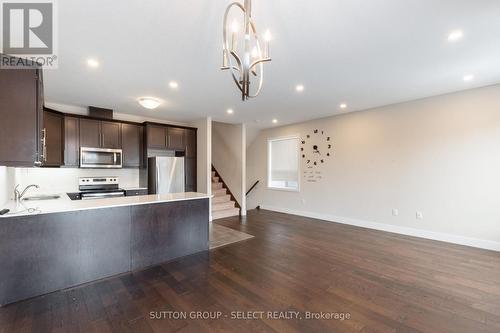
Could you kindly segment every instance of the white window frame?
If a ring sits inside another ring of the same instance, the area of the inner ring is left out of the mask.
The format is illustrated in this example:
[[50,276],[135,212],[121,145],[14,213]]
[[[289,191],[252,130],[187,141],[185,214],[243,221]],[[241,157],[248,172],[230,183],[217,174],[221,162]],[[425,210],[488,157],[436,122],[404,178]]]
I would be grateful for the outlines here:
[[[271,190],[283,191],[290,192],[300,192],[301,186],[301,162],[299,149],[300,145],[301,139],[300,135],[292,135],[288,136],[284,136],[278,137],[268,138],[267,143],[267,188]],[[271,142],[275,141],[286,140],[289,139],[295,139],[298,141],[297,150],[297,167],[298,165],[297,171],[298,175],[297,180],[297,187],[296,189],[271,186]]]

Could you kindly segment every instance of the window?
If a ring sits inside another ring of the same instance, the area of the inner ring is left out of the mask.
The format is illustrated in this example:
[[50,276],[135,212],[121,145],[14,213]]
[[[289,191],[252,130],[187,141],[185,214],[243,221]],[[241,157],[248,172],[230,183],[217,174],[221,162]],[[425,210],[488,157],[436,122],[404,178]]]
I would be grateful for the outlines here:
[[288,137],[284,138],[270,139],[268,142],[268,187],[270,188],[295,191],[299,191],[299,137]]

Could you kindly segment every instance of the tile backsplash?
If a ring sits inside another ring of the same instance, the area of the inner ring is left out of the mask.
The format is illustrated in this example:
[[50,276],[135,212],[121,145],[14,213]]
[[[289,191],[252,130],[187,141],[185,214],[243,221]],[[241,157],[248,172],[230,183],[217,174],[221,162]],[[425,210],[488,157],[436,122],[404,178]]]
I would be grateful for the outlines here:
[[3,205],[9,198],[9,186],[10,184],[8,174],[8,168],[4,166],[0,166],[0,205]]
[[73,192],[78,191],[78,177],[100,177],[115,176],[120,178],[120,188],[139,187],[139,169],[115,169],[111,170],[105,169],[88,169],[66,168],[8,168],[13,170],[13,179],[12,184],[19,184],[24,187],[30,184],[36,184],[40,186],[40,189],[30,189],[31,193],[47,194]]

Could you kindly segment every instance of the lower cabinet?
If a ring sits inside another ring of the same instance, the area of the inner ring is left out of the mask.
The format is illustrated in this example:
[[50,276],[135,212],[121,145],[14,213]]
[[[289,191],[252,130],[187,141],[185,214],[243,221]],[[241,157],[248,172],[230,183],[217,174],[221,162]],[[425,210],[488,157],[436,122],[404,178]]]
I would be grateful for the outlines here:
[[131,271],[161,264],[177,258],[208,250],[209,234],[209,198],[170,202],[156,202],[148,204],[68,212],[2,218],[0,225],[0,266],[2,270],[0,288],[0,306],[18,301]]
[[132,196],[136,196],[149,195],[147,187],[143,189],[131,189],[125,190],[125,196],[128,197]]

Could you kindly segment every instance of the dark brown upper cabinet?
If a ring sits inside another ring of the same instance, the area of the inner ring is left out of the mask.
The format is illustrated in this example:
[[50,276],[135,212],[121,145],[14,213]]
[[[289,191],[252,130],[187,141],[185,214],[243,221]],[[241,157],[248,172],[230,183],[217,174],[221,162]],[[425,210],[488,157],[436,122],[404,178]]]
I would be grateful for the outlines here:
[[80,147],[80,131],[79,133],[80,125],[80,119],[75,117],[65,116],[64,119],[64,166],[69,167],[79,167]]
[[121,124],[116,122],[112,122],[89,119],[80,119],[80,147],[103,148],[117,149],[121,148]]
[[167,147],[167,128],[163,126],[149,125],[148,124],[146,128],[147,132],[147,144],[148,148],[159,149],[166,149]]
[[146,128],[147,134],[147,147],[151,149],[160,149],[179,150],[184,151],[186,148],[186,144],[185,129],[183,128],[164,126],[153,124],[147,124]]
[[44,136],[43,149],[42,149],[44,158],[43,161],[43,166],[53,166],[51,167],[61,166],[63,163],[63,129],[64,117],[60,114],[47,111],[44,111],[44,117],[43,122],[44,126],[43,131]]
[[96,120],[88,119],[80,119],[80,147],[86,147],[97,148],[101,147],[101,138],[100,125],[100,121]]
[[141,166],[143,147],[143,126],[136,125],[123,123],[121,131],[122,138],[121,138],[123,154],[123,167],[139,167]]
[[24,166],[29,167],[42,165],[43,161],[42,150],[43,104],[43,90],[42,73],[41,69],[0,69],[0,76],[0,165],[7,166]]
[[186,144],[185,150],[185,154],[186,158],[196,158],[197,156],[197,131],[194,129],[186,129],[185,132],[185,146]]
[[185,191],[188,192],[196,192],[197,190],[197,159],[195,158],[185,158]]
[[101,121],[101,134],[102,138],[101,145],[102,148],[118,149],[122,147],[121,138],[121,129],[122,123]]
[[182,128],[168,127],[167,130],[167,147],[168,149],[177,150],[185,150],[185,130]]

